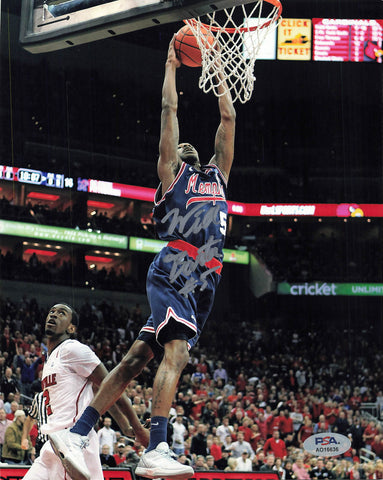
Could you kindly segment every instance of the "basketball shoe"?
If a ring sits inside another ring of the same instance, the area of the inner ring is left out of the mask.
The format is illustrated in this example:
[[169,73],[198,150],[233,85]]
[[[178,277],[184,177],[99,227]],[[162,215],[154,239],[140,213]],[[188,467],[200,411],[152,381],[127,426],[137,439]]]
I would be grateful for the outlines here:
[[49,434],[49,438],[53,449],[58,457],[61,461],[66,471],[73,480],[90,480],[90,473],[84,459],[82,449],[87,447],[89,443],[88,437],[73,433],[69,429],[65,429]]
[[194,471],[192,467],[182,464],[175,460],[170,451],[169,446],[166,442],[161,442],[156,448],[148,452],[144,452],[136,468],[135,473],[137,475],[152,479],[165,478],[171,478],[175,480],[181,480],[190,478],[194,475]]

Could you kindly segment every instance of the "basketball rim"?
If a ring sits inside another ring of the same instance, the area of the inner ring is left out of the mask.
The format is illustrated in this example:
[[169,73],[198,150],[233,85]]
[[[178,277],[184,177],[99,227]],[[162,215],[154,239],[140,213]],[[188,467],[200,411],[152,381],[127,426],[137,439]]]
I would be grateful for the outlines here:
[[[198,22],[194,17],[183,22],[186,23],[197,25],[198,23],[202,26],[213,32],[225,31],[228,34],[244,33],[245,32],[254,31],[258,29],[263,29],[278,21],[281,15],[282,11],[282,5],[280,0],[258,0],[259,6],[262,6],[263,2],[267,3],[273,6],[276,10],[276,12],[271,19],[267,21],[261,25],[256,25],[248,27],[240,27],[236,28],[232,27],[223,27],[211,25],[208,25],[202,22]],[[241,4],[254,3],[256,2],[247,2],[245,1]]]

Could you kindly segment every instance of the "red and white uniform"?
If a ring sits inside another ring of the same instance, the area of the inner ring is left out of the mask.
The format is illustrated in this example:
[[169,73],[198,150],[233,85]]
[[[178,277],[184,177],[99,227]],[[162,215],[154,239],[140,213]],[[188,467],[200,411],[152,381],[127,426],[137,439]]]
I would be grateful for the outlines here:
[[[89,347],[75,340],[69,339],[61,343],[53,350],[44,366],[42,380],[43,393],[47,415],[47,423],[41,427],[42,433],[47,434],[66,428],[71,428],[89,404],[93,398],[92,384],[88,378],[96,367],[100,364],[100,360]],[[48,441],[43,447],[38,457],[24,478],[26,480],[71,480]],[[92,480],[104,480],[100,461],[97,435],[93,429],[89,435],[89,445],[84,451],[84,458],[91,474]]]

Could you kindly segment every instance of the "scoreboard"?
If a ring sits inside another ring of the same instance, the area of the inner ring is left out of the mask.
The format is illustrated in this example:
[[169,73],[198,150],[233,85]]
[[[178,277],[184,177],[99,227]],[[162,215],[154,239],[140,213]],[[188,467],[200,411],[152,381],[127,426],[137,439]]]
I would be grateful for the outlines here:
[[383,55],[383,48],[382,44],[383,36],[383,20],[367,19],[335,19],[313,18],[313,60],[332,61],[369,62],[382,63]]
[[37,170],[26,168],[21,168],[10,166],[0,165],[0,180],[15,181],[17,182],[30,184],[38,186],[44,186],[63,189],[64,188],[73,188],[74,184],[73,178],[69,177],[66,177],[62,174],[50,172],[44,172]]

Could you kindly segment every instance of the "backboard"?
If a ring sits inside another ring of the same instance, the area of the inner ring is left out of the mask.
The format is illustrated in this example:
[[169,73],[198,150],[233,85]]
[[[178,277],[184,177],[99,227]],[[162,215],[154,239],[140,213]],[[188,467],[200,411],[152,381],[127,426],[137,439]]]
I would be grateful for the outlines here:
[[237,3],[247,3],[249,0],[216,0],[212,2],[197,0],[23,0],[22,5],[20,33],[20,42],[25,49],[33,53],[47,52],[57,50],[154,26],[196,17],[217,10],[229,7]]

